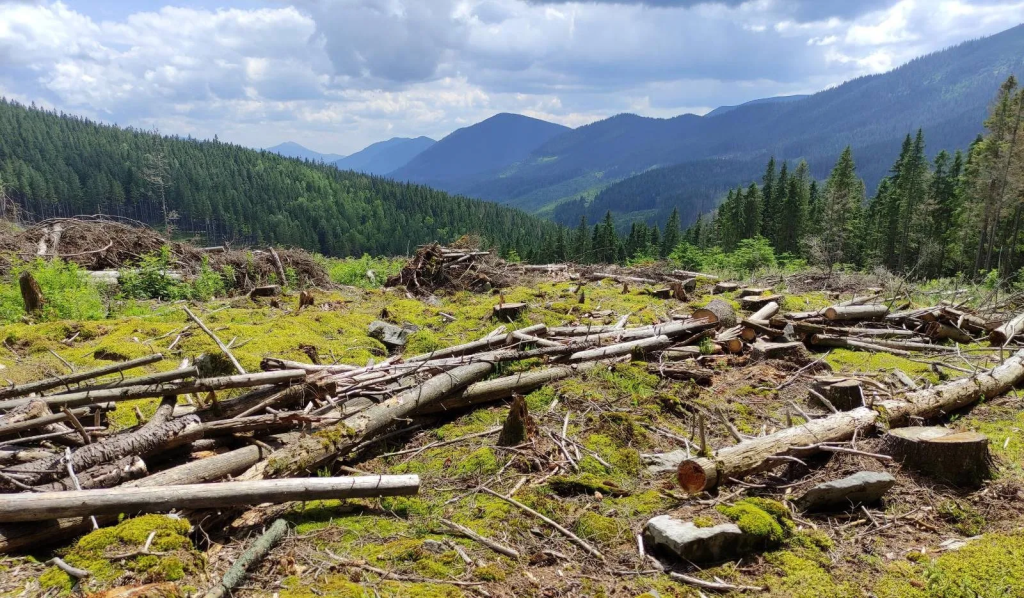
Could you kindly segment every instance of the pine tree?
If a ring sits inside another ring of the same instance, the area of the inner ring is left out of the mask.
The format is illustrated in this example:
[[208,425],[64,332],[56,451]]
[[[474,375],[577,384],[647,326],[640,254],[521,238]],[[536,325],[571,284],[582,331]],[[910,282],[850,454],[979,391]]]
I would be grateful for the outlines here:
[[[769,161],[762,179],[762,205],[759,209],[759,220],[758,231],[754,234],[759,234],[773,242],[777,236],[778,202],[777,192],[776,163],[773,155]],[[750,238],[755,235],[748,235],[743,238]]]
[[819,225],[819,231],[814,241],[814,257],[829,269],[830,274],[836,265],[843,262],[856,263],[859,258],[859,251],[857,234],[864,194],[864,183],[857,176],[851,149],[848,145],[841,155],[827,180],[821,201],[821,219]]
[[761,229],[762,213],[762,195],[760,190],[756,183],[751,183],[743,197],[742,211],[741,215],[742,219],[742,227],[740,231],[740,240],[753,238],[759,234]]
[[807,232],[809,213],[809,167],[805,161],[800,161],[792,177],[788,177],[785,199],[780,212],[783,225],[779,227],[778,234],[777,249],[783,253],[797,253],[800,248],[800,242]]
[[678,209],[674,208],[667,222],[663,239],[660,249],[660,258],[665,259],[679,243],[681,238],[680,223]]

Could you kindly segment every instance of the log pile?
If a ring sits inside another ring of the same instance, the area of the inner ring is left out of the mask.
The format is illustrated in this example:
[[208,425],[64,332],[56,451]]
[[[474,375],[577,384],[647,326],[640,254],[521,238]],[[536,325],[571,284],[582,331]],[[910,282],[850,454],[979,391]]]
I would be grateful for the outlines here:
[[483,250],[451,247],[446,247],[436,244],[418,247],[415,255],[407,262],[400,272],[386,280],[385,287],[394,287],[401,286],[411,293],[419,295],[429,295],[441,290],[485,292],[495,288],[504,288],[510,286],[515,280],[516,273],[512,267],[492,252]]

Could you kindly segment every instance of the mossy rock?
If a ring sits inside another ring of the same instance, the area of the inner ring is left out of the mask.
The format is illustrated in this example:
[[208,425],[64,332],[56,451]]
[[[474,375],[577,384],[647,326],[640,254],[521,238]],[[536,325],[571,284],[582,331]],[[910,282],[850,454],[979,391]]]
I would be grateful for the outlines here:
[[781,503],[770,499],[758,498],[746,498],[732,505],[718,505],[717,510],[731,520],[745,533],[762,538],[767,546],[777,546],[790,535],[794,525],[789,515],[788,509]]
[[558,495],[563,496],[592,495],[597,491],[605,496],[623,496],[629,494],[613,482],[589,473],[583,473],[572,476],[555,476],[549,479],[547,486]]
[[[80,539],[63,559],[70,565],[90,571],[93,575],[85,581],[87,589],[100,589],[125,576],[138,583],[151,583],[165,581],[178,581],[202,571],[204,564],[203,556],[195,550],[188,536],[191,527],[188,521],[161,515],[147,515],[123,521],[116,526],[97,529]],[[43,589],[58,588],[62,595],[70,592],[74,579],[55,567],[51,567],[39,578]],[[156,532],[150,550],[161,555],[143,555],[128,559],[110,560],[111,555],[139,550],[143,547],[151,532]]]

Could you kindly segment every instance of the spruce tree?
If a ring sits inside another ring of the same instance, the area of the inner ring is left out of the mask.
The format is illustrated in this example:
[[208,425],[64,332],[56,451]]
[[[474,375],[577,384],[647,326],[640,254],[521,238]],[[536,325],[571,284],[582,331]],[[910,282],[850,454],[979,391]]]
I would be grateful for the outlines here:
[[665,259],[679,243],[681,238],[680,221],[678,209],[674,208],[667,222],[663,239],[660,249],[660,258]]
[[838,264],[844,262],[856,263],[859,258],[859,250],[857,234],[864,194],[864,183],[857,176],[851,149],[848,145],[844,150],[827,180],[821,201],[821,218],[817,235],[814,244],[814,257],[831,271]]
[[[758,233],[771,241],[775,240],[777,231],[778,215],[778,206],[776,170],[776,162],[773,155],[769,161],[762,179],[762,206],[759,210],[760,218]],[[743,238],[750,238],[755,235],[748,235]]]

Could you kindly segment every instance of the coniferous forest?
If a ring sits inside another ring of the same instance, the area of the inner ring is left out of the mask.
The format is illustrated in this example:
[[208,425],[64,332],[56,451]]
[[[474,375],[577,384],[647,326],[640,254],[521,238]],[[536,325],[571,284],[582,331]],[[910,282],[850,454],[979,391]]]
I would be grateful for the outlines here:
[[296,160],[221,142],[162,136],[153,132],[97,124],[86,119],[0,100],[0,185],[19,207],[22,220],[99,213],[129,218],[160,228],[171,227],[177,237],[197,238],[205,243],[275,244],[290,245],[337,256],[363,254],[398,255],[429,241],[448,242],[464,234],[479,234],[486,243],[536,260],[544,244],[554,247],[556,226],[519,211],[418,186],[336,169],[333,165]]
[[488,243],[532,262],[610,263],[670,258],[691,269],[705,264],[700,256],[727,254],[740,248],[766,250],[784,260],[799,260],[827,267],[885,268],[917,278],[962,275],[977,277],[995,272],[1003,279],[1014,278],[1024,264],[1021,248],[1024,224],[1024,92],[1012,76],[1000,88],[985,123],[986,131],[967,149],[942,150],[931,160],[927,159],[926,130],[907,135],[898,158],[870,198],[850,147],[842,152],[826,181],[814,180],[806,162],[769,162],[760,181],[730,190],[716,210],[698,215],[697,222],[684,231],[676,209],[661,228],[637,221],[624,235],[609,211],[600,222],[589,223],[584,215],[572,229],[539,220],[522,212],[417,186],[338,170],[331,165],[295,160],[216,141],[202,141],[96,124],[84,119],[0,101],[0,178],[6,192],[32,218],[100,213],[124,216],[211,242],[274,243],[293,245],[333,255],[402,254],[420,242],[451,240],[465,234],[478,234]]

